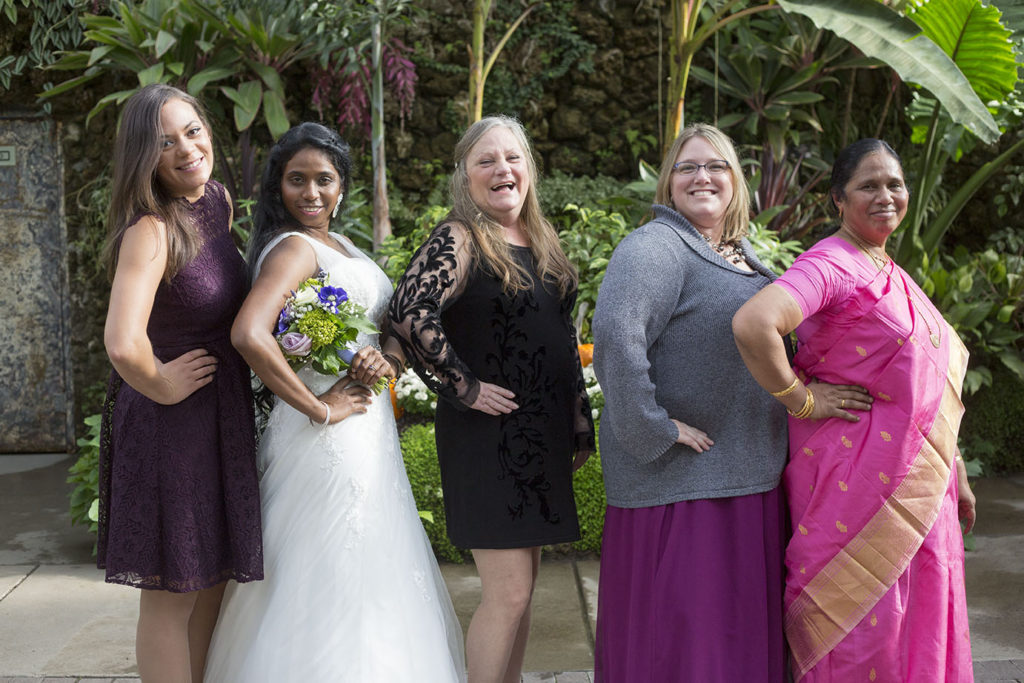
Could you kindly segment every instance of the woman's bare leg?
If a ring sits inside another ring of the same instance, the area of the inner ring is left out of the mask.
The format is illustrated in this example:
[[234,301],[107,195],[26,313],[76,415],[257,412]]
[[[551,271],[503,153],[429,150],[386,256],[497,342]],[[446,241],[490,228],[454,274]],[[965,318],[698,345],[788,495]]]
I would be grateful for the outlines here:
[[[520,620],[520,624],[518,628],[506,671],[506,677],[503,683],[519,683],[522,674],[523,664],[530,629],[532,606],[528,605]],[[540,562],[540,547],[531,548],[532,570],[532,577],[531,586],[535,586]],[[532,599],[532,587],[531,589],[531,601]]]
[[193,683],[202,683],[206,662],[207,655],[218,616],[222,599],[226,586],[226,582],[213,587],[198,591],[198,596],[188,624],[188,636],[192,678]]
[[136,655],[139,672],[143,683],[192,683],[192,674],[189,651],[189,622],[198,596],[197,592],[177,593],[161,590],[141,590],[139,616],[136,639]]
[[520,683],[522,660],[529,628],[529,616],[539,548],[517,548],[513,549],[478,549],[472,551],[482,586],[482,600],[471,621],[467,635],[466,646],[469,683]]

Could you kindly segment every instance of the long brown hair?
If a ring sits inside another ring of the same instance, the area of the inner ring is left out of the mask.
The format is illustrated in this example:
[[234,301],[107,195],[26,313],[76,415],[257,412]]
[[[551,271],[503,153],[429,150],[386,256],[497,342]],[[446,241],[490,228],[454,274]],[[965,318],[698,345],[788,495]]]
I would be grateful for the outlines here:
[[166,84],[153,84],[143,88],[129,98],[123,109],[115,143],[113,163],[112,193],[108,218],[108,235],[103,254],[111,280],[116,268],[121,240],[128,227],[141,215],[153,214],[165,223],[167,238],[167,262],[163,278],[168,281],[197,255],[202,242],[183,203],[169,195],[157,178],[157,169],[161,152],[161,109],[170,99],[179,99],[192,106],[204,127],[209,131],[208,121],[198,101],[189,94]]
[[723,160],[728,161],[733,187],[733,195],[724,215],[724,228],[721,241],[725,243],[737,241],[746,236],[749,223],[750,196],[745,179],[742,174],[739,159],[731,138],[719,129],[708,124],[696,123],[684,128],[671,146],[662,163],[656,187],[655,203],[676,209],[671,196],[671,179],[674,172],[675,161],[684,145],[693,138],[700,137],[707,141]]
[[556,283],[562,297],[577,286],[577,271],[562,250],[555,227],[542,215],[536,189],[538,176],[533,150],[525,130],[520,122],[508,116],[493,116],[482,119],[470,126],[456,145],[454,153],[455,169],[450,181],[450,190],[453,207],[446,220],[460,223],[468,228],[472,236],[475,254],[501,281],[504,292],[511,295],[532,285],[529,273],[512,258],[510,246],[505,239],[503,226],[485,213],[473,200],[470,193],[466,157],[479,140],[493,128],[504,127],[513,134],[523,151],[527,165],[529,184],[520,218],[524,230],[530,241],[530,248],[542,280]]

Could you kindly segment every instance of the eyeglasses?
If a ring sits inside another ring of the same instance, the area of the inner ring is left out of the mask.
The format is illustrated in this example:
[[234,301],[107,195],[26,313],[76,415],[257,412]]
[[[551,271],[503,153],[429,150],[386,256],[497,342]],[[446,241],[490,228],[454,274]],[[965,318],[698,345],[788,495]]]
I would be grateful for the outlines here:
[[713,160],[703,164],[698,164],[690,162],[680,162],[673,165],[673,170],[680,175],[695,175],[703,167],[709,174],[716,175],[727,172],[730,168],[730,164],[724,160]]

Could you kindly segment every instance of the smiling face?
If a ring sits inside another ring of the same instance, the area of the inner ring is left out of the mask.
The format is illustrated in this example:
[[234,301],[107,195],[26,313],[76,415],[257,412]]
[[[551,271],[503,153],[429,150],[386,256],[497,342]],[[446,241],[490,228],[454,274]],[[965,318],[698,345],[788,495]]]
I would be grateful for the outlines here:
[[191,105],[180,99],[172,98],[162,106],[160,115],[161,135],[160,141],[161,151],[156,171],[157,179],[171,196],[184,197],[191,201],[195,201],[202,197],[205,185],[211,176],[213,160],[212,145],[208,130],[199,115]]
[[[712,174],[702,167],[694,175],[684,175],[673,171],[670,183],[670,196],[673,207],[696,227],[709,234],[712,239],[718,239],[724,227],[726,213],[733,197],[733,180],[731,171],[718,174]],[[722,156],[706,139],[698,135],[686,141],[673,163],[687,162],[702,165],[715,160],[721,160]]]
[[841,197],[835,197],[835,202],[841,213],[843,226],[860,239],[871,244],[884,246],[886,240],[896,229],[906,213],[909,197],[901,167],[898,161],[887,153],[881,151],[864,156],[843,188]]
[[515,136],[508,128],[497,126],[485,133],[468,153],[465,160],[470,195],[476,205],[490,217],[505,227],[513,227],[517,225],[529,188],[530,179],[525,153]]
[[309,228],[326,230],[330,222],[332,212],[341,198],[343,179],[326,154],[319,149],[308,147],[298,152],[286,163],[282,174],[281,187],[282,202],[286,210],[302,225]]

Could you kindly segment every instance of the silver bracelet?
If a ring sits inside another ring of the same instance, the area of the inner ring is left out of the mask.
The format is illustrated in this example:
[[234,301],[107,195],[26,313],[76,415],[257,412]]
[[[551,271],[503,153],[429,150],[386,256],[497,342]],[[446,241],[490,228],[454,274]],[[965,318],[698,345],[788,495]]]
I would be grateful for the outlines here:
[[321,400],[320,403],[325,407],[326,415],[322,423],[314,422],[313,418],[311,417],[308,418],[311,426],[326,426],[330,424],[331,411],[330,406],[325,402]]

